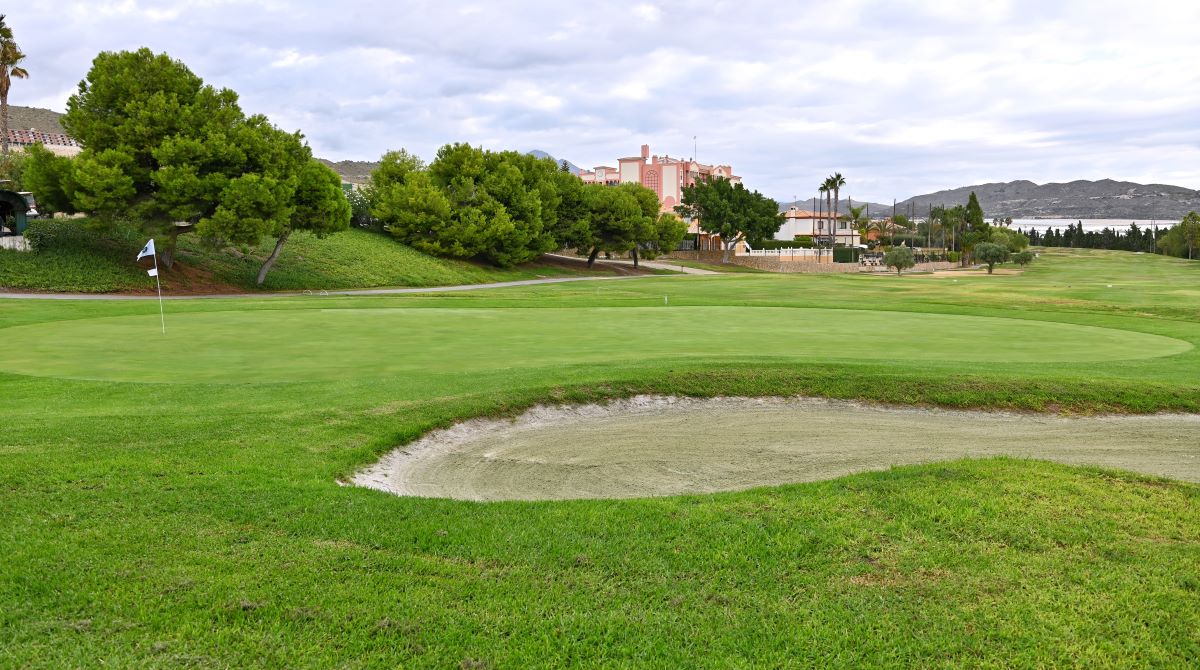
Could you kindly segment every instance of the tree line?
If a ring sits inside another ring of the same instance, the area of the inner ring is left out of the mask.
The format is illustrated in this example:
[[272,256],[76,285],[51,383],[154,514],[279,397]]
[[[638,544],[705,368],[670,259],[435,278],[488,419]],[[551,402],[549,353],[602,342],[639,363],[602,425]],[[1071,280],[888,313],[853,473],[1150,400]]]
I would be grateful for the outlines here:
[[662,212],[655,192],[633,183],[611,188],[588,184],[552,161],[510,151],[490,151],[464,144],[447,144],[430,164],[402,150],[386,153],[364,189],[345,194],[339,175],[316,159],[301,134],[282,131],[261,115],[245,115],[233,90],[210,87],[178,60],[144,50],[100,53],[69,103],[62,125],[85,148],[75,157],[58,156],[41,146],[31,147],[19,161],[4,161],[3,171],[20,177],[22,187],[35,193],[42,213],[87,213],[87,225],[102,228],[132,223],[157,240],[164,267],[172,267],[179,235],[196,234],[209,246],[252,246],[273,238],[275,247],[260,269],[257,282],[261,285],[290,235],[299,230],[322,236],[348,228],[351,222],[380,230],[423,252],[507,266],[529,261],[549,251],[570,247],[588,256],[589,267],[601,253],[631,253],[634,259],[676,249],[687,228],[674,214]]
[[1082,222],[1068,225],[1065,230],[1055,228],[1042,231],[1031,228],[1027,233],[1031,244],[1038,246],[1116,250],[1151,253],[1158,252],[1185,258],[1195,258],[1200,236],[1200,214],[1191,211],[1180,223],[1159,228],[1141,227],[1132,222],[1128,229],[1123,230],[1106,227],[1100,230],[1085,230]]
[[651,257],[676,249],[687,229],[682,221],[670,212],[662,212],[656,192],[632,182],[614,187],[584,183],[563,164],[513,151],[491,151],[461,143],[444,145],[430,164],[402,149],[385,154],[360,195],[354,197],[358,224],[388,233],[405,244],[434,255],[476,260],[506,267],[532,260],[547,252],[570,248],[587,257],[589,268],[601,253],[631,253],[636,266],[640,256]]
[[258,244],[264,239],[275,239],[275,247],[261,267],[256,281],[261,285],[290,235],[299,230],[321,236],[348,228],[351,209],[343,193],[339,175],[315,159],[300,133],[280,130],[261,115],[245,115],[233,90],[211,87],[179,61],[145,50],[100,53],[68,102],[62,126],[85,147],[75,158],[58,156],[37,145],[29,150],[21,173],[24,187],[34,192],[42,211],[91,214],[90,226],[109,227],[129,221],[157,240],[164,266],[172,267],[179,235],[196,234],[213,246]]

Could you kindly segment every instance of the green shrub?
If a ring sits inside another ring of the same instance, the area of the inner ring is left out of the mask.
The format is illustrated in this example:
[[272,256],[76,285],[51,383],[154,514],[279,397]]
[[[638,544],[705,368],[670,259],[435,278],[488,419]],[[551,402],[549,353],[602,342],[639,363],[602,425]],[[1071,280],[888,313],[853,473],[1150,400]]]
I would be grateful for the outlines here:
[[956,263],[961,260],[961,252],[957,251],[951,251],[947,253],[947,257],[949,262]]
[[57,249],[82,248],[95,246],[99,239],[98,233],[85,227],[80,219],[31,219],[24,234],[33,252],[40,252],[52,248]]
[[833,250],[833,256],[834,262],[843,263],[847,263],[858,262],[861,255],[861,249],[850,247],[835,247]]

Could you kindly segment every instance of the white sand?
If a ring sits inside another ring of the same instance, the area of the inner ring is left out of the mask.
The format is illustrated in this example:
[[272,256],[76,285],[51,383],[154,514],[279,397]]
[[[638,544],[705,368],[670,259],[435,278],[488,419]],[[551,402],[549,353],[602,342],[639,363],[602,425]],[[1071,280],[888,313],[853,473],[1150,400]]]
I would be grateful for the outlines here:
[[643,396],[602,405],[536,407],[514,420],[472,420],[427,435],[392,452],[351,479],[352,484],[408,496],[443,497],[471,500],[549,500],[583,498],[623,498],[711,492],[825,479],[897,465],[1001,455],[1110,467],[1200,483],[1200,415],[1170,415],[1086,417],[889,407],[828,400],[727,398],[697,399]]

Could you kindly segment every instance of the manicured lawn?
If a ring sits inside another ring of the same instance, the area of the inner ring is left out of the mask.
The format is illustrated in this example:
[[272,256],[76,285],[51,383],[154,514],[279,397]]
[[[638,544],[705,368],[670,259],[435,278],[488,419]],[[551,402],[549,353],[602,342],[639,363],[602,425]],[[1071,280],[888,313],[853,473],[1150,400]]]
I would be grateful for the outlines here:
[[489,504],[395,497],[335,482],[398,444],[462,417],[510,414],[540,400],[583,401],[643,392],[705,396],[807,394],[902,403],[1091,412],[1200,411],[1200,263],[1129,254],[1054,251],[1017,276],[942,278],[775,275],[672,277],[411,296],[232,299],[167,303],[168,337],[159,334],[154,302],[0,301],[0,395],[7,406],[0,443],[0,667],[183,666],[339,667],[784,666],[898,667],[1189,666],[1200,656],[1200,486],[1117,473],[1010,459],[952,462],[737,493],[641,500]]

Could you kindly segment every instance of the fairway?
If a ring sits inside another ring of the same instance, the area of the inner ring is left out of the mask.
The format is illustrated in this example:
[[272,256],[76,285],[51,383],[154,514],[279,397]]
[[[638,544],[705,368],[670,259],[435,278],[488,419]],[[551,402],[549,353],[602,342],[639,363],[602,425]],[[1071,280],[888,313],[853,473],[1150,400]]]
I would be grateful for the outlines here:
[[[1191,667],[1200,655],[1200,488],[1196,482],[1200,377],[1200,263],[1133,254],[1055,250],[1018,275],[935,280],[919,277],[747,273],[584,282],[430,294],[182,300],[167,302],[164,338],[153,301],[0,299],[0,397],[5,400],[0,456],[0,667],[538,668],[543,667]],[[422,438],[464,424],[494,432],[407,470],[408,496],[341,484],[392,454],[421,448]],[[596,405],[620,408],[638,396],[682,398],[678,413],[587,415]]]
[[[660,307],[626,308],[393,309],[264,309],[172,314],[167,335],[159,334],[157,314],[76,320],[7,329],[8,340],[22,342],[22,347],[0,349],[0,370],[30,375],[99,380],[184,383],[284,382],[416,374],[434,369],[447,373],[538,368],[647,359],[745,358],[747,354],[774,359],[954,361],[983,363],[1092,362],[1156,358],[1191,350],[1190,342],[1127,330],[1023,319],[864,310],[804,309],[768,307]],[[865,337],[889,341],[886,347],[854,346]]]

